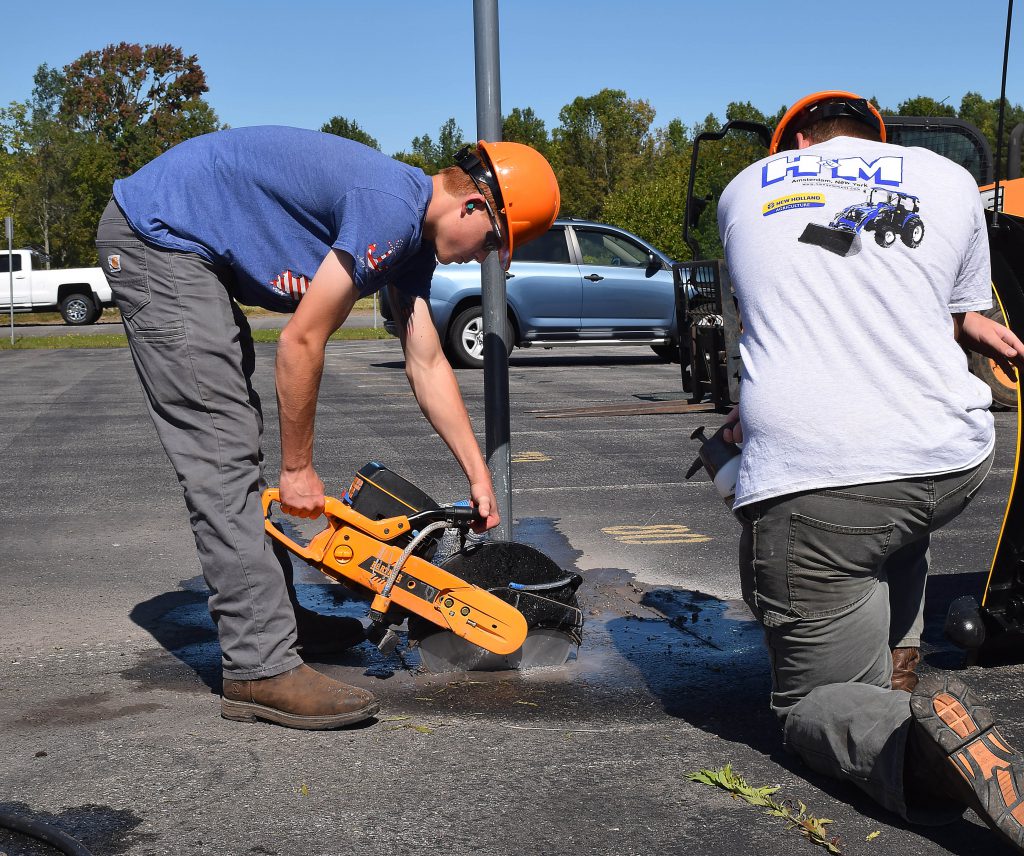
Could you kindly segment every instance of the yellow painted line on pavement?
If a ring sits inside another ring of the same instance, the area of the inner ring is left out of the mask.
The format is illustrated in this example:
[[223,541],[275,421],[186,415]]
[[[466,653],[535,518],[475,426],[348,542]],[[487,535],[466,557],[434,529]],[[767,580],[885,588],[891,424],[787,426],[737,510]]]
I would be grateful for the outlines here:
[[612,536],[617,542],[634,545],[684,544],[706,542],[712,540],[710,536],[692,532],[688,527],[677,524],[664,524],[645,526],[616,526],[603,528],[602,532]]
[[536,451],[525,451],[512,454],[511,463],[521,463],[546,462],[552,460],[549,456],[542,452]]

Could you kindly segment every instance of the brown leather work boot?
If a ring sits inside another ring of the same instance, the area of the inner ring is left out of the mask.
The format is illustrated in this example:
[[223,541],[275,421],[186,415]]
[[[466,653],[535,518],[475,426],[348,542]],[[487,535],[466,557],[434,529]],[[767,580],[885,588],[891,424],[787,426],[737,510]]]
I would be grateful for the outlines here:
[[295,605],[298,649],[306,658],[316,656],[336,654],[347,650],[365,641],[366,637],[362,623],[354,618],[339,616],[324,615]]
[[991,713],[964,683],[955,677],[932,674],[921,679],[911,698],[912,724],[908,738],[905,774],[908,801],[925,806],[952,802],[970,807],[1004,840],[1024,854],[1024,757],[1011,748],[997,728]]
[[919,678],[914,671],[921,660],[920,649],[916,647],[904,647],[892,649],[893,671],[891,685],[892,690],[901,690],[912,693],[918,683]]
[[276,676],[255,680],[238,680],[228,677],[224,679],[221,712],[222,717],[233,721],[253,722],[257,719],[269,721],[291,728],[313,730],[331,729],[360,722],[373,716],[379,709],[379,703],[371,692],[333,680],[303,663],[295,668]]

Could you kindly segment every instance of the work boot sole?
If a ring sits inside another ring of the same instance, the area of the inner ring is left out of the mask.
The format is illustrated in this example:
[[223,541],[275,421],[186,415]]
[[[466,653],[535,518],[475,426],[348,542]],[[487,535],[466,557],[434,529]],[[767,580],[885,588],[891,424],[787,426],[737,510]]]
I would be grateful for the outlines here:
[[340,714],[317,716],[291,714],[271,707],[251,702],[236,701],[222,698],[221,705],[221,716],[226,719],[241,722],[253,722],[260,720],[271,722],[290,728],[304,730],[330,730],[358,723],[371,718],[379,711],[380,706],[379,701],[375,700],[357,710]]
[[1024,758],[1010,747],[997,728],[991,712],[957,677],[932,674],[921,679],[910,700],[913,717],[945,755],[947,761],[967,785],[964,793],[972,809],[1007,842],[1024,852]]

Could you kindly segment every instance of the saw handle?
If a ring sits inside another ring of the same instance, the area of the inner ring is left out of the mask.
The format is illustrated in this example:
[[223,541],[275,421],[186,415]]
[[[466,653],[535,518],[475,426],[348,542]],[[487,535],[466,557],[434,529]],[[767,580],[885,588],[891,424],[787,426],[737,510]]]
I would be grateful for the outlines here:
[[428,509],[408,516],[409,524],[415,528],[429,523],[438,522],[447,522],[455,525],[466,526],[481,522],[485,519],[480,515],[475,507],[469,506],[452,505],[433,509]]
[[[276,540],[300,557],[308,561],[315,562],[322,560],[322,556],[312,552],[286,536],[270,519],[270,510],[272,503],[280,503],[280,491],[276,488],[267,488],[262,495],[262,502],[266,531]],[[326,497],[325,512],[330,522],[332,513],[336,504],[340,504],[339,500],[332,497]],[[334,511],[334,518],[338,517],[338,513]]]

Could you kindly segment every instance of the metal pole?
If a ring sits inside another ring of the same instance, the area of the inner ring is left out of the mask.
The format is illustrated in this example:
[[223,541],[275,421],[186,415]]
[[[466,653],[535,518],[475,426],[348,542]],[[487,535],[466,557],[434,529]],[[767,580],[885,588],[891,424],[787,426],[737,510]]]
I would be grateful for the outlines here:
[[[482,264],[482,288],[486,456],[493,480],[501,523],[494,531],[494,538],[511,541],[512,527],[510,431],[506,285],[505,275],[496,253],[491,253]],[[489,142],[500,141],[502,136],[500,91],[498,0],[474,0],[475,71],[478,138]]]
[[13,218],[8,215],[5,219],[5,230],[8,246],[9,291],[10,299],[10,336],[11,346],[15,344],[14,323],[13,279]]
[[1012,18],[1013,0],[1008,0],[1001,87],[996,144],[995,181],[993,192],[993,211],[992,226],[997,228],[1001,206],[1000,201],[1000,183],[1001,159],[1006,101],[1005,96]]

